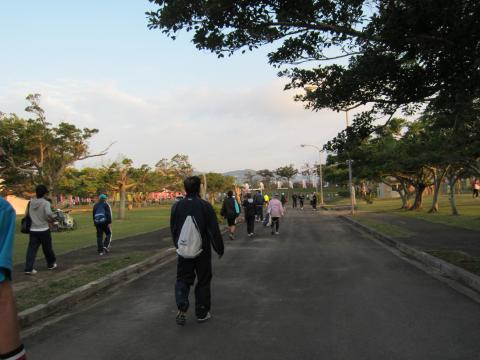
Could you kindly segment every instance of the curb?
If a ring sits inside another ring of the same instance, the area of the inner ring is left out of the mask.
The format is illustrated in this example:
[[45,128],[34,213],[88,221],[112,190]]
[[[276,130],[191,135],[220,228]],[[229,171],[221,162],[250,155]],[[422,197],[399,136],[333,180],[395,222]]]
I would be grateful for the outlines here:
[[382,234],[356,221],[349,217],[341,215],[340,218],[356,227],[361,229],[389,246],[394,247],[406,255],[411,257],[425,265],[438,271],[443,275],[460,283],[480,293],[480,276],[474,274],[457,266],[417,249],[399,242],[388,236]]
[[140,262],[121,269],[57,297],[49,301],[45,304],[39,304],[18,314],[20,326],[24,329],[43,319],[55,314],[60,313],[64,310],[69,309],[76,305],[78,302],[94,295],[98,292],[112,287],[116,285],[142,276],[161,261],[169,257],[175,253],[171,249],[167,249]]

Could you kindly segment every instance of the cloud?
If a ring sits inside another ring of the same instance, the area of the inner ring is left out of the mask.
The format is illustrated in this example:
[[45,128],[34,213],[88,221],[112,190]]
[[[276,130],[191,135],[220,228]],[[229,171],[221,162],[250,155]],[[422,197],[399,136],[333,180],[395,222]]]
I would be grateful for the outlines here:
[[[23,110],[26,105],[24,98],[28,93],[37,92],[42,94],[42,105],[50,122],[68,121],[80,127],[93,127],[101,130],[91,141],[92,152],[98,151],[115,141],[107,158],[115,159],[120,153],[132,158],[137,165],[145,163],[153,165],[161,158],[170,157],[177,153],[188,154],[196,169],[208,171],[222,171],[247,168],[274,168],[291,162],[299,166],[305,161],[314,162],[318,156],[314,151],[300,148],[299,143],[322,145],[345,127],[344,115],[330,111],[312,112],[304,109],[302,105],[293,101],[293,93],[283,91],[283,82],[278,80],[249,87],[222,86],[214,87],[207,84],[199,87],[175,86],[165,87],[165,83],[155,94],[139,94],[121,89],[115,82],[103,81],[84,81],[65,79],[46,83],[18,83],[5,89],[0,89],[0,110],[26,116]],[[91,163],[83,162],[89,165],[96,164],[98,159]]]

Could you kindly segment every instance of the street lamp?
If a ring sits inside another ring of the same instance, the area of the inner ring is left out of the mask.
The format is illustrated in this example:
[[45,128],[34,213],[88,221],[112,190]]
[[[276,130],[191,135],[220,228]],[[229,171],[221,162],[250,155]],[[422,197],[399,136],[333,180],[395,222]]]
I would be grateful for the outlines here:
[[318,150],[319,158],[319,169],[320,189],[320,203],[323,207],[324,204],[323,189],[323,183],[322,164],[321,153],[322,149],[315,145],[303,144],[299,145],[302,147],[312,147]]
[[[350,156],[347,152],[348,158],[348,163],[349,183],[349,188],[351,204],[351,214],[354,215],[355,211],[355,189],[353,188],[353,184],[352,177],[353,179],[352,173],[352,169]],[[346,109],[345,112],[346,125],[347,129],[349,127],[349,123],[348,112],[351,109]]]
[[[353,187],[353,177],[352,173],[351,160],[349,154],[347,154],[349,159],[348,160],[349,183],[349,189],[351,204],[351,214],[354,215],[355,211],[355,191]],[[307,93],[311,93],[316,91],[318,88],[318,86],[314,84],[308,84],[304,86],[304,87]],[[348,113],[348,111],[354,108],[349,108],[345,110],[346,125],[348,129],[349,124]],[[321,170],[321,165],[320,168]]]

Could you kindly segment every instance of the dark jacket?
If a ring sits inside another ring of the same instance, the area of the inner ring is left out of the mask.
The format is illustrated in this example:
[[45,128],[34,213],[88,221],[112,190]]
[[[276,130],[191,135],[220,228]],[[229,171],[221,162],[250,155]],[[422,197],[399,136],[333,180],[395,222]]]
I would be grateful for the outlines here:
[[100,207],[103,207],[105,212],[106,220],[105,224],[107,225],[112,223],[112,212],[109,204],[105,201],[100,200],[100,201],[95,204],[94,206],[92,216],[93,214],[93,220],[95,220],[95,215],[97,211]]
[[213,247],[216,253],[223,256],[224,250],[224,244],[214,209],[208,202],[203,200],[198,196],[193,196],[187,195],[184,199],[177,202],[173,205],[171,211],[170,226],[173,242],[176,248],[178,248],[178,240],[183,225],[188,215],[189,216],[193,216],[199,229],[202,239],[202,248],[204,252],[211,253],[211,247]]
[[227,219],[234,219],[238,217],[239,213],[236,212],[235,205],[235,201],[236,201],[234,197],[229,197],[225,198],[222,206],[221,213],[222,216]]
[[245,210],[245,217],[254,217],[256,214],[256,206],[253,200],[254,199],[250,199],[253,201],[249,202],[248,199],[245,199],[242,205],[244,205],[243,206]]
[[264,196],[260,193],[256,193],[254,197],[254,201],[255,205],[259,206],[263,206],[265,201],[264,198]]

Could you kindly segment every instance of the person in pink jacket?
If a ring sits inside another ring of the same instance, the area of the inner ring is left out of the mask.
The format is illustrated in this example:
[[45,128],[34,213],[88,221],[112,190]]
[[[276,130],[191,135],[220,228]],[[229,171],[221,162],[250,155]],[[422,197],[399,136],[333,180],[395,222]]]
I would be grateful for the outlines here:
[[271,234],[274,235],[274,234],[278,235],[279,233],[279,220],[284,214],[284,209],[280,200],[279,199],[279,195],[275,194],[273,199],[270,200],[268,207],[268,213],[270,214],[271,218]]

